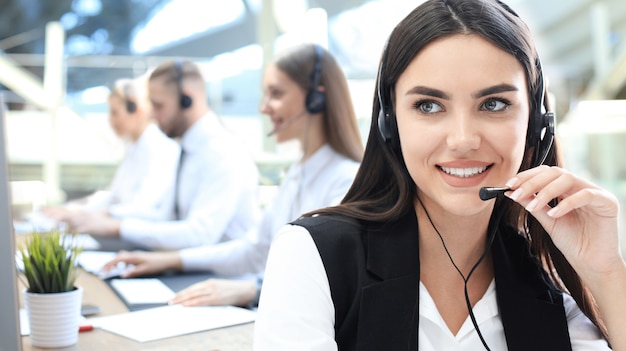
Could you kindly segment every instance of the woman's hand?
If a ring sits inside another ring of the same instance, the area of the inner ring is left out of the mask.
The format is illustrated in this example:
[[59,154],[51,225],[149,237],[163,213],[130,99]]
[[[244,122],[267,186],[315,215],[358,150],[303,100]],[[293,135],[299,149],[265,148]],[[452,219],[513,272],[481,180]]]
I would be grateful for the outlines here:
[[204,281],[194,284],[178,293],[169,303],[172,304],[181,304],[185,306],[227,305],[244,306],[250,303],[254,298],[257,291],[257,287],[255,281],[251,280],[236,280],[214,279],[209,279]]
[[[609,273],[624,263],[620,251],[618,233],[618,218],[619,206],[617,198],[609,192],[559,167],[540,166],[520,173],[506,183],[513,190],[505,195],[524,206],[542,225],[550,235],[553,241],[583,279],[592,279],[598,275]],[[552,208],[547,204],[554,198],[559,200],[558,206]]]
[[120,233],[120,220],[112,217],[105,211],[73,211],[65,214],[62,221],[66,223],[70,232],[90,234],[96,236],[119,237]]
[[152,275],[160,273],[171,269],[178,270],[182,270],[182,261],[178,252],[148,252],[136,251],[130,252],[124,251],[120,251],[114,259],[109,262],[103,267],[103,271],[107,272],[116,267],[121,263],[126,264],[126,268],[120,277],[125,278],[130,278],[139,276]]
[[[615,195],[559,167],[540,166],[520,173],[506,184],[514,191],[505,193],[508,197],[521,204],[539,221],[549,234],[554,242],[591,292],[598,307],[602,319],[607,328],[609,338],[614,350],[626,350],[626,301],[623,297],[626,290],[626,264],[621,254],[619,243],[618,222],[619,205]],[[548,204],[554,197],[560,201],[553,209]]]

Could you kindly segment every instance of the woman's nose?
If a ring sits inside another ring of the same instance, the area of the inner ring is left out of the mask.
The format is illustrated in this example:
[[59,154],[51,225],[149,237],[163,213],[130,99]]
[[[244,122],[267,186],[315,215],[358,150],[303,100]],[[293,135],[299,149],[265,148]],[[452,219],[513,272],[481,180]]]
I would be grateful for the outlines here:
[[450,125],[448,129],[447,144],[450,149],[460,153],[466,153],[478,149],[480,145],[481,140],[479,128],[479,123],[470,116],[472,115],[465,113],[460,113],[450,120]]
[[259,111],[264,114],[268,114],[270,109],[269,107],[269,103],[270,99],[266,97],[263,97],[259,106]]

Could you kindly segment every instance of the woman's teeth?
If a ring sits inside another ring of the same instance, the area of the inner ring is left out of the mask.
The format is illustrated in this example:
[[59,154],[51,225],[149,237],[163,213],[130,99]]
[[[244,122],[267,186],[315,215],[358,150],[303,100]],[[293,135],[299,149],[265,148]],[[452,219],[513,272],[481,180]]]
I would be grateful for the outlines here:
[[486,171],[488,167],[484,166],[484,167],[461,168],[456,168],[440,167],[441,170],[450,175],[463,178],[471,177],[482,173]]

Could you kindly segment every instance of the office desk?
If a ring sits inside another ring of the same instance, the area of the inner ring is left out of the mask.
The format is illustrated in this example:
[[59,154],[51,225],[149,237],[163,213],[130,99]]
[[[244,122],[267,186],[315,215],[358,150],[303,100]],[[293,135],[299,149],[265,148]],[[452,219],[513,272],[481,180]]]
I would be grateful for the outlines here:
[[[249,323],[241,325],[185,335],[181,336],[142,343],[102,330],[97,329],[79,334],[78,344],[70,347],[52,350],[77,350],[94,351],[104,350],[108,351],[127,350],[178,350],[239,351],[252,350],[253,323]],[[81,272],[77,280],[77,284],[84,288],[83,303],[96,305],[102,308],[102,313],[95,316],[101,316],[127,312],[127,308],[106,283],[90,273]],[[29,336],[23,336],[22,341],[23,351],[38,350],[51,350],[32,347]],[[23,286],[20,281],[20,303],[23,307],[21,292]]]

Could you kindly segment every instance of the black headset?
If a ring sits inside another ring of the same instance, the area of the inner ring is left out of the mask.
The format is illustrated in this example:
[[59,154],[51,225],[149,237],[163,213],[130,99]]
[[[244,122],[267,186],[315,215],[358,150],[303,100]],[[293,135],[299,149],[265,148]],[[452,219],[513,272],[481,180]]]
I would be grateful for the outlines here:
[[182,110],[189,108],[192,104],[192,99],[190,96],[183,93],[183,79],[184,75],[182,63],[180,60],[175,60],[175,74],[176,82],[179,93],[179,105]]
[[136,103],[132,101],[127,99],[126,102],[126,109],[128,113],[135,113],[137,109],[137,107]]
[[541,96],[535,97],[538,104],[529,124],[529,137],[527,140],[527,147],[535,146],[532,167],[536,167],[542,165],[546,159],[554,141],[555,129],[555,116],[554,112],[550,110],[548,102],[547,93],[545,88],[542,68],[538,56],[536,62],[537,71],[539,76],[539,86],[538,93]]
[[[529,136],[527,139],[527,147],[535,147],[532,162],[532,167],[536,167],[544,163],[553,143],[555,132],[555,114],[549,108],[546,97],[547,93],[545,89],[542,68],[538,57],[536,58],[536,65],[538,74],[539,86],[538,92],[534,97],[537,104],[529,123]],[[395,151],[400,149],[399,139],[396,120],[394,114],[385,102],[382,92],[382,70],[383,62],[387,55],[387,48],[385,47],[382,61],[379,68],[377,88],[377,92],[380,108],[377,120],[378,124],[379,132],[384,142],[389,145]]]
[[319,113],[324,111],[326,107],[326,98],[324,93],[318,90],[320,82],[321,76],[321,66],[322,62],[323,50],[319,45],[315,44],[315,61],[312,73],[311,74],[311,83],[307,92],[305,103],[305,106],[308,113],[312,114]]

